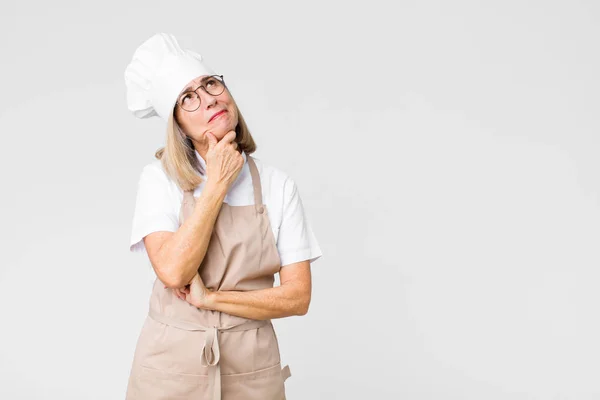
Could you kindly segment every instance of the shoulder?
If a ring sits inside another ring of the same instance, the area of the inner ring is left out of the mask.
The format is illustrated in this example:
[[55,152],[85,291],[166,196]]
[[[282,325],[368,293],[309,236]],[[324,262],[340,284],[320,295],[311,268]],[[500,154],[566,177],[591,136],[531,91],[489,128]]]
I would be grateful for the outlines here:
[[160,160],[153,160],[143,167],[139,177],[138,186],[152,191],[162,191],[176,197],[181,191],[178,186],[166,173]]
[[261,183],[263,187],[263,192],[267,197],[267,202],[271,204],[271,209],[275,215],[283,215],[285,210],[297,205],[300,201],[300,194],[296,182],[290,174],[283,170],[263,162],[259,159],[254,158],[260,175]]
[[151,178],[157,180],[161,180],[167,182],[169,179],[163,168],[160,160],[155,160],[150,162],[143,167],[141,173],[140,178]]
[[268,181],[266,183],[272,186],[280,187],[282,190],[287,181],[293,181],[290,175],[286,172],[281,169],[264,162],[259,158],[252,156],[257,166],[260,176],[262,182]]

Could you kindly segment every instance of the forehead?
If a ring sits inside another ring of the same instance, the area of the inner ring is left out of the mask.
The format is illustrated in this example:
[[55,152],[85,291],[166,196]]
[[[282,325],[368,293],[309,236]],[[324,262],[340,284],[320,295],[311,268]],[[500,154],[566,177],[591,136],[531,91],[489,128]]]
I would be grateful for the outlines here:
[[190,81],[181,92],[182,93],[186,91],[195,89],[198,86],[205,80],[211,76],[209,75],[202,75]]

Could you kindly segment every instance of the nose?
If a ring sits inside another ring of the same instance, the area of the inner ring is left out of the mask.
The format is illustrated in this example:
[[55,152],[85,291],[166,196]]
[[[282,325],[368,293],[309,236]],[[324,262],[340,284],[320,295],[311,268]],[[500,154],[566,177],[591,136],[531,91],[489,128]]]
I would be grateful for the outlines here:
[[207,109],[213,106],[216,102],[216,98],[205,91],[201,89],[199,89],[200,94],[201,98],[201,104],[204,104],[205,108]]

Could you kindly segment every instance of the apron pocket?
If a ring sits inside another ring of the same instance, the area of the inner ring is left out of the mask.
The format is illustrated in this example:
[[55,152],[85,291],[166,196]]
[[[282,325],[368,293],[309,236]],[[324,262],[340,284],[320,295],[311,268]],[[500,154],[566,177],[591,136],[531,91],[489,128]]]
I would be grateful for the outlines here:
[[141,365],[137,365],[133,368],[127,393],[127,400],[162,400],[179,399],[202,398],[209,398],[210,390],[210,383],[207,375],[202,375],[184,374],[150,368]]
[[256,371],[246,373],[236,374],[222,375],[222,393],[224,398],[251,400],[285,400],[285,394],[284,381],[286,372],[282,372],[281,363],[275,364],[277,365]]

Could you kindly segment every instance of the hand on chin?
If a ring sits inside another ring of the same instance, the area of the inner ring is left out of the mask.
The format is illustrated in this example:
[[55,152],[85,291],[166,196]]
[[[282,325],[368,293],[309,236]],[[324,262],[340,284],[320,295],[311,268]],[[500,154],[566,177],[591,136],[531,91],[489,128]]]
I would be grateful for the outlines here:
[[226,127],[215,127],[214,129],[210,129],[206,131],[209,132],[213,134],[216,137],[217,141],[221,141],[226,134],[233,129],[223,129]]

